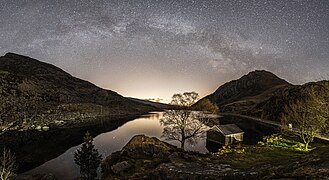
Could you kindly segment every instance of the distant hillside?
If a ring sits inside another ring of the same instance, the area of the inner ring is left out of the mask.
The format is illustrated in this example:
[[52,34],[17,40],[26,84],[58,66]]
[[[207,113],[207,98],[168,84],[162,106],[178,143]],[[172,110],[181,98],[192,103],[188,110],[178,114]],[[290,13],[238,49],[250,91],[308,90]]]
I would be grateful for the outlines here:
[[221,86],[213,93],[201,99],[198,103],[204,100],[204,99],[208,99],[219,106],[221,112],[229,112],[236,111],[240,112],[242,111],[246,111],[252,107],[270,98],[274,94],[278,92],[281,88],[292,86],[291,84],[273,74],[273,73],[262,70],[262,71],[257,70],[244,75],[240,79],[231,81]]
[[145,100],[143,100],[135,98],[128,98],[131,100],[141,103],[155,107],[159,109],[173,109],[177,108],[176,106],[168,104],[156,102]]
[[57,67],[25,56],[11,53],[8,53],[4,56],[0,57],[0,126],[14,122],[20,124],[28,124],[27,128],[32,125],[45,125],[60,121],[65,123],[76,122],[82,122],[86,119],[94,119],[101,116],[117,116],[139,114],[155,110],[154,107],[128,99],[112,91],[100,88],[91,83],[74,77]]
[[280,121],[282,116],[285,111],[285,106],[290,107],[294,105],[298,101],[303,102],[305,107],[308,107],[314,99],[310,99],[310,94],[314,92],[315,96],[323,102],[326,102],[329,106],[329,81],[320,81],[318,82],[313,82],[307,83],[303,85],[299,85],[287,87],[282,89],[281,92],[274,95],[266,101],[259,104],[249,111],[248,114],[261,117],[267,119],[275,121]]

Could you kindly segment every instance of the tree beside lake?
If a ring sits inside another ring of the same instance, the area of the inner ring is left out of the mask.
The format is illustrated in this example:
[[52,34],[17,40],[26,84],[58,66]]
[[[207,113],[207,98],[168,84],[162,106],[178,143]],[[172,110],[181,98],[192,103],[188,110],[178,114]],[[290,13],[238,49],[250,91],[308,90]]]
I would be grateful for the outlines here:
[[93,143],[93,139],[89,132],[87,132],[84,138],[84,142],[81,147],[81,148],[76,151],[74,155],[74,160],[76,164],[80,167],[80,170],[81,178],[88,180],[92,180],[96,178],[97,176],[97,169],[99,168],[102,157],[94,146]]
[[201,112],[197,112],[192,110],[191,106],[197,101],[199,97],[196,92],[186,92],[182,94],[174,94],[172,98],[171,104],[179,106],[182,108],[179,110],[168,110],[164,113],[164,117],[160,121],[161,124],[164,125],[164,128],[162,137],[164,137],[168,140],[175,140],[180,142],[182,150],[184,148],[187,140],[190,144],[196,144],[199,138],[203,137],[205,131],[209,128],[205,124],[206,118],[202,118],[202,122],[199,117],[203,117]]

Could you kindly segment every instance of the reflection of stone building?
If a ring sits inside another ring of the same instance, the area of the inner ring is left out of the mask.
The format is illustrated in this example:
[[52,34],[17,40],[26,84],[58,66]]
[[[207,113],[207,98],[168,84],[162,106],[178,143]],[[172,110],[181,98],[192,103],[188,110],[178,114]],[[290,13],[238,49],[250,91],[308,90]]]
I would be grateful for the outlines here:
[[243,141],[243,135],[244,133],[237,125],[233,124],[228,124],[224,125],[216,125],[207,131],[207,141],[208,141],[223,145],[235,144]]

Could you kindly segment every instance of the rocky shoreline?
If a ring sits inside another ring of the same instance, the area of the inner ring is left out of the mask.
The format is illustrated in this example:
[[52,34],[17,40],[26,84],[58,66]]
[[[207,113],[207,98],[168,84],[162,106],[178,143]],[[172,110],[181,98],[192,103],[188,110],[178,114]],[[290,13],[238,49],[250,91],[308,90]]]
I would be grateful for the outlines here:
[[[103,161],[101,166],[103,174],[101,178],[106,180],[115,179],[273,179],[294,179],[298,178],[307,179],[329,179],[329,154],[327,151],[328,145],[321,145],[315,150],[307,154],[295,152],[288,152],[286,155],[287,150],[281,149],[273,149],[256,145],[250,147],[249,152],[243,155],[228,155],[218,156],[211,153],[207,154],[201,154],[193,152],[187,152],[167,143],[163,142],[156,138],[143,135],[137,135],[131,139],[129,143],[120,151],[114,152]],[[273,153],[280,153],[282,157],[273,158]],[[296,157],[292,158],[291,155]]]
[[197,153],[195,152],[187,152],[167,143],[163,142],[156,138],[153,138],[142,135],[137,135],[131,139],[129,143],[120,151],[114,153],[105,159],[101,165],[103,174],[102,179],[224,179],[247,178],[256,178],[259,173],[252,171],[244,171],[231,167],[231,165],[223,163],[215,163],[211,156]]

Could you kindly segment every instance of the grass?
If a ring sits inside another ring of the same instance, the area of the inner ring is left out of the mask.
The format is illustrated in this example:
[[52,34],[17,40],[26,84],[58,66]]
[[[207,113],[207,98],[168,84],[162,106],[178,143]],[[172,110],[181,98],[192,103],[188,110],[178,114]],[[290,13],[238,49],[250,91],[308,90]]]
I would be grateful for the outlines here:
[[283,170],[289,171],[290,165],[302,159],[312,158],[322,154],[326,152],[329,146],[329,145],[318,143],[312,143],[312,150],[307,152],[304,149],[304,145],[297,141],[292,138],[284,138],[281,136],[275,135],[273,136],[265,137],[264,140],[256,145],[239,147],[238,151],[231,147],[222,149],[218,152],[212,154],[218,159],[214,160],[220,163],[224,163],[229,164],[233,167],[241,169],[256,169],[270,167],[282,167],[287,167]]
[[274,165],[288,164],[288,163],[296,160],[300,158],[305,155],[305,153],[296,151],[288,150],[280,148],[272,147],[264,147],[257,145],[253,146],[245,146],[244,149],[244,153],[239,153],[241,154],[234,153],[222,156],[220,158],[221,163],[225,163],[229,164],[233,167],[244,169],[248,169],[262,166],[267,164]]
[[305,150],[305,145],[291,138],[285,138],[281,136],[283,135],[274,134],[273,135],[264,137],[262,142],[261,140],[258,144],[262,146],[273,147],[279,148],[288,149],[296,151],[301,151],[306,152],[315,149],[310,146],[308,150]]

